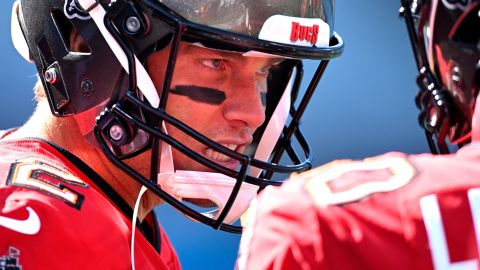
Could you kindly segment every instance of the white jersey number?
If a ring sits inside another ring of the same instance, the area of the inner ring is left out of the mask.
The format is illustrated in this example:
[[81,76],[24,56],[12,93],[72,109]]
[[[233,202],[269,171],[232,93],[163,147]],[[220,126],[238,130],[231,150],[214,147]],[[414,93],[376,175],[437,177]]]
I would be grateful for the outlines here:
[[[479,262],[480,254],[478,254],[476,258],[455,262],[451,262],[449,251],[445,234],[445,231],[437,195],[433,194],[420,198],[420,206],[425,225],[433,261],[434,267],[437,270],[466,270],[479,269]],[[472,216],[477,248],[480,247],[480,188],[474,188],[467,191]],[[457,220],[456,222],[466,222]]]
[[[321,205],[327,205],[344,204],[357,201],[376,193],[387,192],[393,191],[406,185],[415,177],[416,173],[415,169],[408,160],[402,157],[388,158],[377,157],[366,159],[362,161],[336,161],[313,170],[301,174],[302,178],[310,179],[305,186],[317,203]],[[386,172],[378,174],[380,172]]]

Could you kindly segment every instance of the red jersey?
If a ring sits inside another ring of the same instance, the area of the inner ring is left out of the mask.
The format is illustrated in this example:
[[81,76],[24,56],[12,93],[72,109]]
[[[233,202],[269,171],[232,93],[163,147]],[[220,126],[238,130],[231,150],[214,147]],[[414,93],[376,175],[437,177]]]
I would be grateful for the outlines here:
[[435,156],[429,154],[413,155],[391,153],[361,161],[338,161],[292,177],[282,187],[268,187],[252,205],[252,211],[241,242],[237,268],[242,269],[389,269],[479,269],[480,219],[480,144],[472,144],[451,155]]
[[[132,209],[89,167],[70,153],[48,143],[35,139],[24,140],[0,141],[0,269],[131,269],[131,249]],[[180,269],[180,264],[174,250],[152,211],[142,224],[137,223],[134,248],[136,269]]]

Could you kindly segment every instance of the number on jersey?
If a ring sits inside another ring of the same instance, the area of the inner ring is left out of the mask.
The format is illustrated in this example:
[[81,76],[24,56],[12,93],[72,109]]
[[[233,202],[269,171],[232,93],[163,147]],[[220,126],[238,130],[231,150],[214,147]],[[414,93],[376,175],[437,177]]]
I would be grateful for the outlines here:
[[38,190],[61,200],[77,209],[80,209],[84,198],[84,196],[64,185],[64,184],[68,184],[83,187],[88,187],[88,185],[69,172],[54,165],[31,158],[27,158],[16,161],[11,166],[7,180],[7,184],[14,186],[23,187]]
[[416,170],[412,164],[405,158],[401,157],[392,157],[388,158],[382,157],[377,157],[358,161],[343,160],[341,161],[335,161],[326,165],[302,174],[301,177],[307,179],[305,186],[316,202],[321,205],[333,205],[344,204],[357,201],[378,192],[387,192],[395,190],[404,186],[410,182],[416,174]]
[[479,259],[480,233],[480,188],[473,188],[467,191],[460,191],[443,194],[433,194],[420,198],[420,207],[426,230],[433,262],[435,269],[456,270],[478,270],[480,263]]

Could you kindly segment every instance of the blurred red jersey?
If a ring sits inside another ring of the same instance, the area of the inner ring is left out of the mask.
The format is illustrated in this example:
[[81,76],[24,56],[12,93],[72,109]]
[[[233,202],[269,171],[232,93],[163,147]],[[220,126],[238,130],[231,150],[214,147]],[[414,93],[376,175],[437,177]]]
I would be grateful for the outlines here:
[[479,269],[480,215],[480,144],[473,144],[463,148],[454,155],[434,156],[429,154],[413,155],[391,153],[361,161],[337,161],[299,175],[294,175],[280,188],[268,187],[253,204],[241,244],[237,264],[238,269],[401,269]]
[[[27,140],[0,141],[0,269],[131,269],[130,249],[131,245],[132,210],[99,176],[73,155],[55,146],[36,139]],[[151,213],[141,225],[137,223],[134,248],[136,269],[181,269],[177,257],[167,237],[159,225],[154,213]]]

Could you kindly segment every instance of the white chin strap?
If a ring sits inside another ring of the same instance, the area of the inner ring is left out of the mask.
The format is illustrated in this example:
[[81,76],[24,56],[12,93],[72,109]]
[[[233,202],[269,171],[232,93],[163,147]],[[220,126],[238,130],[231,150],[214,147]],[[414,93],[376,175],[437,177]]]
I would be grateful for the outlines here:
[[[216,220],[223,210],[229,198],[236,183],[235,179],[219,173],[176,170],[178,171],[167,173],[160,173],[158,176],[158,184],[167,192],[179,200],[192,199],[206,199],[214,203],[218,208],[217,210],[202,212],[203,215]],[[248,183],[243,182],[241,186],[238,194],[230,210],[226,216],[223,222],[229,224],[234,223],[244,212],[247,209],[250,202],[256,195],[259,187]]]
[[131,255],[130,253],[131,258],[131,262],[132,270],[135,270],[135,251],[134,253],[135,247],[135,241],[136,223],[138,215],[139,206],[143,195],[147,190],[147,188],[146,187],[142,185],[142,186],[137,197],[135,204],[133,211],[134,210],[132,218],[131,239]]

